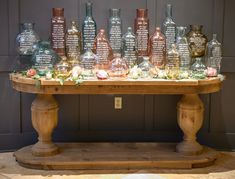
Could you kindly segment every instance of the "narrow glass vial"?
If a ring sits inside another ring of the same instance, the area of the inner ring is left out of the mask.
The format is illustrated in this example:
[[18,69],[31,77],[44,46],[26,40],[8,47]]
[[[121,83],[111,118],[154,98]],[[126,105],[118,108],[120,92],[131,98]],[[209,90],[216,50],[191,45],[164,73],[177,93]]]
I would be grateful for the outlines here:
[[98,58],[97,67],[99,69],[104,69],[104,70],[108,69],[109,62],[112,60],[113,54],[112,49],[107,38],[106,39],[105,30],[101,28],[95,40],[93,48],[94,53],[96,54]]
[[165,70],[166,68],[166,73],[168,78],[173,79],[177,79],[179,76],[180,57],[180,55],[177,49],[175,44],[171,44],[171,48],[167,52],[166,61],[167,59]]
[[185,32],[186,32],[186,27],[177,27],[177,35],[176,42],[177,48],[179,52],[180,56],[180,70],[188,70],[190,69],[191,61],[191,57],[189,49],[189,47]]
[[132,67],[136,64],[137,56],[137,43],[135,34],[133,32],[131,27],[128,27],[127,33],[123,35],[122,40],[122,56],[123,58],[126,62],[130,69]]
[[17,50],[20,55],[32,55],[35,49],[34,46],[39,40],[39,38],[35,31],[34,30],[34,24],[32,23],[25,23],[21,24],[22,28],[22,32],[19,34],[17,36],[16,40]]
[[120,9],[110,9],[110,17],[108,23],[108,35],[110,44],[113,51],[113,53],[121,53],[121,47],[122,29],[122,22],[120,16]]
[[149,26],[148,11],[147,9],[138,9],[136,10],[137,16],[135,20],[135,33],[137,37],[137,44],[138,56],[147,56],[148,54],[148,48],[149,30]]
[[164,34],[161,33],[161,31],[160,27],[157,27],[153,35],[150,37],[148,45],[149,47],[148,46],[150,60],[153,65],[160,69],[163,69],[166,61],[166,40]]
[[187,37],[192,58],[201,57],[205,55],[205,51],[207,42],[208,41],[206,36],[202,33],[202,30],[203,26],[201,25],[190,25],[190,30],[188,34],[187,33]]
[[213,34],[213,39],[211,41],[207,43],[206,54],[207,72],[207,76],[213,77],[211,76],[217,76],[220,72],[221,63],[222,55],[222,50],[221,43],[219,43],[217,39],[217,35],[215,34]]
[[94,73],[93,71],[95,68],[96,62],[97,64],[98,57],[94,54],[90,48],[88,48],[85,53],[81,56],[81,66],[84,70],[83,72],[83,76],[87,78],[94,77]]
[[71,21],[71,27],[67,30],[66,37],[66,53],[68,60],[68,62],[72,64],[77,63],[78,63],[80,55],[81,55],[82,45],[81,32],[79,31],[75,21]]
[[175,43],[176,33],[176,25],[174,21],[173,22],[172,13],[172,6],[171,4],[167,4],[166,7],[166,18],[163,23],[163,33],[165,34],[166,40],[166,46],[168,51],[170,49],[172,44]]
[[83,22],[82,28],[83,44],[83,49],[84,51],[93,46],[95,37],[96,37],[97,31],[96,23],[92,15],[92,4],[91,2],[87,2],[86,5],[86,16]]
[[46,75],[47,72],[53,70],[53,66],[59,61],[59,58],[57,54],[51,49],[50,44],[49,42],[45,41],[40,41],[37,46],[37,48],[34,53],[32,57],[33,67],[34,68],[37,70],[38,74],[42,76]]
[[65,39],[66,25],[64,15],[64,8],[53,8],[53,16],[51,22],[51,42],[52,48],[57,54],[61,56],[65,56]]

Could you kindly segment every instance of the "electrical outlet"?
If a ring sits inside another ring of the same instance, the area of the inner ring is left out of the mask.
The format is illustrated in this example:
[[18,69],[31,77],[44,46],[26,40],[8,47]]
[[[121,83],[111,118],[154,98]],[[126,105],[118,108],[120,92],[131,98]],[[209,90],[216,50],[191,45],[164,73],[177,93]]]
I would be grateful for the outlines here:
[[114,100],[114,108],[117,109],[122,109],[122,97],[115,97]]

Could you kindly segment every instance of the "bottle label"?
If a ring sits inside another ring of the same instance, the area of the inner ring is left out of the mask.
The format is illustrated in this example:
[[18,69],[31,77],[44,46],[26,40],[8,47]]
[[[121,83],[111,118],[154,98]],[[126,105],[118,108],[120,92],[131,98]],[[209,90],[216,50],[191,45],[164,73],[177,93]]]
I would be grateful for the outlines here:
[[19,48],[20,46],[20,51],[23,52],[31,51],[32,53],[33,49],[33,45],[36,41],[36,39],[32,36],[31,35],[26,33],[27,34],[22,35],[21,38],[25,40],[20,41]]
[[123,55],[123,59],[124,57],[127,61],[128,65],[134,64],[135,63],[137,59],[136,48],[136,43],[135,38],[129,38],[125,39],[124,45],[123,50],[124,48]]
[[155,57],[153,59],[152,57],[152,62],[153,64],[157,64],[162,65],[164,63],[165,55],[165,42],[163,41],[158,40],[154,40],[152,43],[152,52],[151,56]]
[[171,46],[171,45],[175,43],[175,27],[173,26],[167,26],[166,29],[165,33],[166,39],[166,44],[167,50],[169,50]]
[[108,64],[109,62],[108,58],[109,54],[109,48],[107,43],[105,42],[99,42],[98,44],[97,42],[97,47],[96,52],[99,60],[99,64]]
[[168,68],[178,68],[179,66],[179,64],[180,60],[178,55],[171,53],[173,54],[168,54],[167,59],[167,64]]
[[197,53],[202,53],[204,50],[205,52],[206,40],[205,38],[197,37],[194,37],[190,38],[190,47],[193,49],[191,50]]
[[36,59],[34,67],[37,69],[42,71],[43,70],[48,70],[52,68],[53,67],[52,60],[52,56],[47,54],[39,54],[41,55],[36,55]]
[[52,41],[52,47],[56,52],[57,50],[55,49],[65,49],[65,21],[63,20],[52,20],[52,37],[51,35]]
[[83,43],[84,49],[85,50],[89,49],[87,48],[92,48],[94,43],[94,40],[96,36],[96,29],[94,24],[88,24],[90,25],[85,25],[83,29],[83,39],[84,45]]
[[112,25],[110,29],[109,36],[110,44],[112,48],[112,50],[116,51],[120,51],[121,47],[121,38],[122,34],[121,33],[121,29],[120,25],[113,25],[113,27]]
[[149,31],[148,30],[148,23],[146,22],[141,21],[137,22],[137,28],[138,26],[136,33],[137,37],[138,51],[147,51]]
[[188,44],[184,44],[180,43],[182,44],[178,44],[178,48],[181,59],[180,62],[181,67],[185,67],[185,66],[189,67],[191,60],[189,51],[188,46]]
[[82,62],[83,68],[89,70],[93,69],[95,61],[94,59],[84,58]]
[[75,57],[80,56],[80,42],[79,42],[80,40],[78,35],[76,34],[69,34],[67,35],[66,44],[66,48],[67,56],[70,57]]

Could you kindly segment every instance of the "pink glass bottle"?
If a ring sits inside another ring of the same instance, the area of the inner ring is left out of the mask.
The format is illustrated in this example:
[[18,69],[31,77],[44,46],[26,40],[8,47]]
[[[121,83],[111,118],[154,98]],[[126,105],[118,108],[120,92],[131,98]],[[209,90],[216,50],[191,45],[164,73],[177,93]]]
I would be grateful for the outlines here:
[[166,61],[166,40],[164,35],[161,31],[160,27],[156,27],[156,29],[153,35],[150,37],[148,45],[149,54],[150,60],[152,64],[160,69],[163,69]]
[[135,20],[135,33],[137,37],[137,42],[138,56],[147,56],[148,54],[148,48],[149,30],[149,26],[148,11],[147,9],[138,9],[136,10],[137,16]]
[[97,64],[97,69],[102,69],[107,70],[109,65],[109,63],[112,59],[113,55],[112,49],[108,40],[105,34],[105,30],[101,28],[96,38],[95,39],[93,47],[93,51],[97,56],[98,57]]

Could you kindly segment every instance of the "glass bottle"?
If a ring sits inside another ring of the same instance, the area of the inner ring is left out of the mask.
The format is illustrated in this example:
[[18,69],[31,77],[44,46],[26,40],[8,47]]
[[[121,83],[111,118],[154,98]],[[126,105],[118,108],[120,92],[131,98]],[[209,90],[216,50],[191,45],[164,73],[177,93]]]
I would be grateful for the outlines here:
[[61,56],[61,61],[54,66],[54,71],[56,79],[57,78],[61,78],[65,79],[69,77],[70,76],[71,66],[68,61],[66,57],[64,55],[62,58]]
[[113,51],[113,53],[121,53],[121,47],[122,29],[122,22],[120,16],[120,9],[110,9],[110,17],[108,23],[108,35],[110,44]]
[[97,28],[96,23],[92,15],[92,4],[91,2],[87,2],[86,5],[86,15],[82,25],[82,29],[83,43],[83,49],[84,51],[88,49],[88,48],[94,44],[94,41],[97,34]]
[[113,54],[112,49],[107,38],[106,39],[105,30],[101,28],[95,40],[93,47],[93,52],[97,55],[98,59],[97,66],[98,69],[104,69],[104,70],[108,69],[109,62],[112,60]]
[[191,67],[192,72],[191,76],[196,79],[204,79],[206,76],[206,67],[203,63],[202,61],[202,57],[198,57],[194,59],[196,60],[195,61],[194,63]]
[[160,69],[163,69],[166,61],[166,40],[164,34],[161,33],[161,31],[160,27],[156,27],[156,29],[153,35],[150,37],[148,45],[149,55],[151,63],[155,66]]
[[171,48],[167,52],[166,60],[166,64],[165,68],[167,77],[171,79],[177,79],[179,76],[180,57],[180,55],[177,49],[175,44],[171,44]]
[[114,56],[114,59],[110,62],[109,67],[108,73],[111,78],[123,78],[127,76],[128,72],[128,66],[126,62],[122,57],[121,59],[121,54],[116,53]]
[[177,48],[179,52],[180,56],[180,70],[185,71],[186,69],[186,71],[190,69],[191,62],[191,58],[189,48],[188,42],[186,36],[186,27],[177,27],[177,33],[176,42]]
[[52,48],[57,54],[61,56],[65,56],[65,41],[66,25],[64,15],[64,8],[54,8],[52,9],[53,13],[53,16],[51,22],[51,42]]
[[82,46],[81,32],[79,31],[75,21],[71,21],[71,28],[68,29],[66,35],[66,55],[68,59],[68,62],[72,64],[77,63],[81,54]]
[[35,31],[34,30],[34,24],[32,23],[24,23],[20,25],[22,26],[22,31],[21,33],[17,35],[16,40],[16,44],[18,53],[21,55],[32,55],[35,49],[34,46],[39,40],[39,38]]
[[166,40],[166,46],[168,51],[171,47],[171,44],[175,43],[176,33],[176,25],[174,21],[173,22],[172,13],[172,6],[171,4],[167,4],[166,7],[166,17],[163,23],[163,32],[165,36]]
[[213,34],[213,39],[209,42],[207,44],[206,53],[207,71],[207,76],[217,76],[220,72],[221,63],[222,55],[222,49],[221,44],[217,39],[217,35],[215,34]]
[[138,68],[142,69],[141,70],[141,78],[148,78],[152,77],[152,71],[155,69],[153,64],[149,61],[149,57],[148,56],[144,56],[146,57],[143,57],[143,61],[138,65]]
[[137,44],[138,56],[147,56],[148,54],[148,47],[149,31],[149,27],[148,10],[146,9],[138,9],[136,10],[137,16],[135,20],[135,33],[137,37]]
[[59,60],[60,59],[58,55],[51,49],[50,44],[48,41],[40,41],[37,45],[37,47],[32,57],[33,68],[35,68],[38,72],[38,74],[42,76],[46,75],[47,72],[53,70],[53,67]]
[[203,25],[190,25],[190,30],[188,34],[187,33],[187,37],[189,45],[191,56],[193,58],[197,57],[201,57],[205,55],[205,51],[207,42],[207,38],[202,32]]
[[84,70],[83,72],[83,76],[87,78],[94,77],[94,73],[93,71],[95,68],[96,62],[97,64],[98,57],[92,52],[91,48],[88,48],[85,53],[81,56],[81,61],[80,65]]
[[123,60],[124,58],[126,62],[130,69],[132,67],[136,64],[137,56],[137,43],[135,34],[133,32],[131,27],[128,27],[127,33],[123,35],[122,40],[122,54]]

